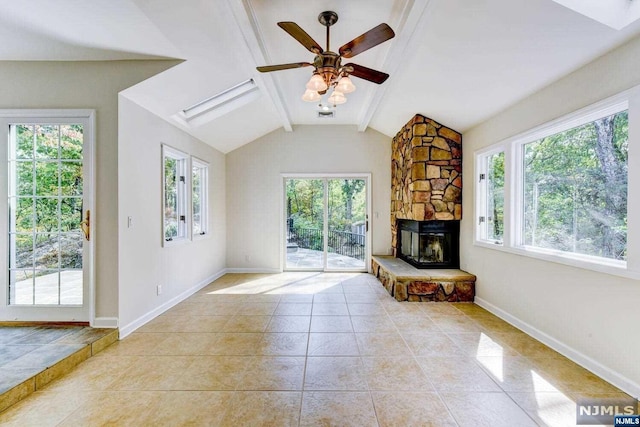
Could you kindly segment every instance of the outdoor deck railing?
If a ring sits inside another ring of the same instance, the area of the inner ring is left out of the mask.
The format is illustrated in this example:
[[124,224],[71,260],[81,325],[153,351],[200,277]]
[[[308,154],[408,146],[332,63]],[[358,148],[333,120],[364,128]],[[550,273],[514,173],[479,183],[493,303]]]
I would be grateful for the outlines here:
[[[350,257],[364,261],[365,253],[365,235],[342,231],[328,230],[328,252]],[[288,241],[297,244],[300,248],[323,251],[323,231],[319,229],[290,226],[289,231]]]

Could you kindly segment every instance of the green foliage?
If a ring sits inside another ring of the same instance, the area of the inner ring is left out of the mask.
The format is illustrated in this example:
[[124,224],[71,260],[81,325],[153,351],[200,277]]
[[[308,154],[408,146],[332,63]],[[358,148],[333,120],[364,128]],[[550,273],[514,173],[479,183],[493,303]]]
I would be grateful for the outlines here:
[[178,181],[177,160],[169,157],[165,157],[164,162],[164,195],[165,199],[164,204],[165,216],[164,214],[165,228],[165,239],[171,239],[177,236],[178,232],[177,179]]
[[628,115],[626,111],[524,145],[524,244],[616,259],[626,259]]
[[487,219],[488,223],[487,239],[502,242],[504,231],[504,170],[505,156],[504,151],[493,155],[488,158],[487,171],[487,205],[489,210]]
[[[351,232],[353,224],[364,223],[366,208],[365,181],[361,179],[330,179],[328,183],[328,208],[329,230]],[[324,203],[324,183],[322,179],[288,179],[286,184],[287,206],[287,217],[293,220],[293,225],[297,227],[323,229]]]
[[12,255],[12,268],[56,269],[59,265],[63,268],[82,268],[82,236],[80,230],[83,208],[82,204],[83,186],[82,166],[83,134],[83,125],[17,125],[13,127],[15,137],[11,143],[10,157],[11,179],[13,183],[10,189],[12,217],[12,230],[16,251]]

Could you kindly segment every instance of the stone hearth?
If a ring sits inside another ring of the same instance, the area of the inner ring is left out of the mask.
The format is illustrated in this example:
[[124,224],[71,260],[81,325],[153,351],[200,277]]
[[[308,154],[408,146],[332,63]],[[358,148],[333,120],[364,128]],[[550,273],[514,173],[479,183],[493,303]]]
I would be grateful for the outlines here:
[[374,274],[390,294],[398,301],[473,302],[475,294],[475,286],[476,276],[459,269],[418,269],[403,261],[392,256],[372,256],[372,269]]

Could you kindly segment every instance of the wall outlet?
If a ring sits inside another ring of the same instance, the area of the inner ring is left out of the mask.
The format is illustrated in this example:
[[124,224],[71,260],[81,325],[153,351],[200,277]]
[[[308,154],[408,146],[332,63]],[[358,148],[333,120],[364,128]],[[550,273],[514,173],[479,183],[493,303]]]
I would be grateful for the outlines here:
[[162,285],[157,285],[157,294],[159,297],[162,293]]

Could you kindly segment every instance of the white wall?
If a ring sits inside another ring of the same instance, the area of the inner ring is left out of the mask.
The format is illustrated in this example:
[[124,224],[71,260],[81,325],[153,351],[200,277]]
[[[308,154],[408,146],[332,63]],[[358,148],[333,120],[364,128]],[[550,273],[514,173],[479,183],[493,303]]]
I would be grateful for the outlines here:
[[[92,232],[96,240],[96,318],[117,318],[118,304],[118,291],[116,273],[118,267],[117,216],[117,165],[118,92],[175,65],[177,61],[124,61],[56,62],[34,61],[30,62],[0,62],[0,81],[2,85],[0,100],[0,108],[13,109],[38,109],[87,108],[96,110],[96,196],[95,228]],[[7,200],[1,200],[0,208],[6,209]],[[0,253],[7,251],[3,246]]]
[[[197,289],[209,283],[224,271],[226,230],[225,217],[225,159],[223,154],[159,118],[121,95],[119,106],[119,121],[118,180],[119,184],[118,205],[119,239],[119,318],[121,337],[126,335]],[[211,233],[205,238],[163,247],[162,220],[162,163],[161,146],[164,143],[209,163],[209,212]],[[162,285],[162,294],[157,296],[156,285]],[[128,228],[128,216],[132,218],[132,227]]]
[[[463,201],[465,214],[461,229],[461,252],[462,268],[477,275],[477,298],[487,303],[504,316],[510,316],[556,348],[637,397],[640,393],[640,343],[638,332],[640,321],[640,281],[591,271],[502,252],[473,245],[473,152],[487,146],[640,84],[640,37],[549,86],[496,116],[465,133],[463,139],[465,152]],[[633,162],[631,153],[639,151],[640,133],[630,123],[630,197],[640,182],[640,164]],[[638,230],[629,230],[630,250],[629,264],[637,264],[639,253],[632,249],[640,237]],[[629,217],[637,217],[640,200],[629,198]],[[630,122],[639,118],[630,108]]]
[[358,132],[355,126],[295,126],[293,133],[277,130],[227,154],[227,267],[268,271],[281,269],[281,215],[283,199],[282,173],[372,173],[372,217],[370,222],[372,234],[372,254],[387,254],[391,244],[390,225],[390,186],[391,138],[370,129],[365,132]]

